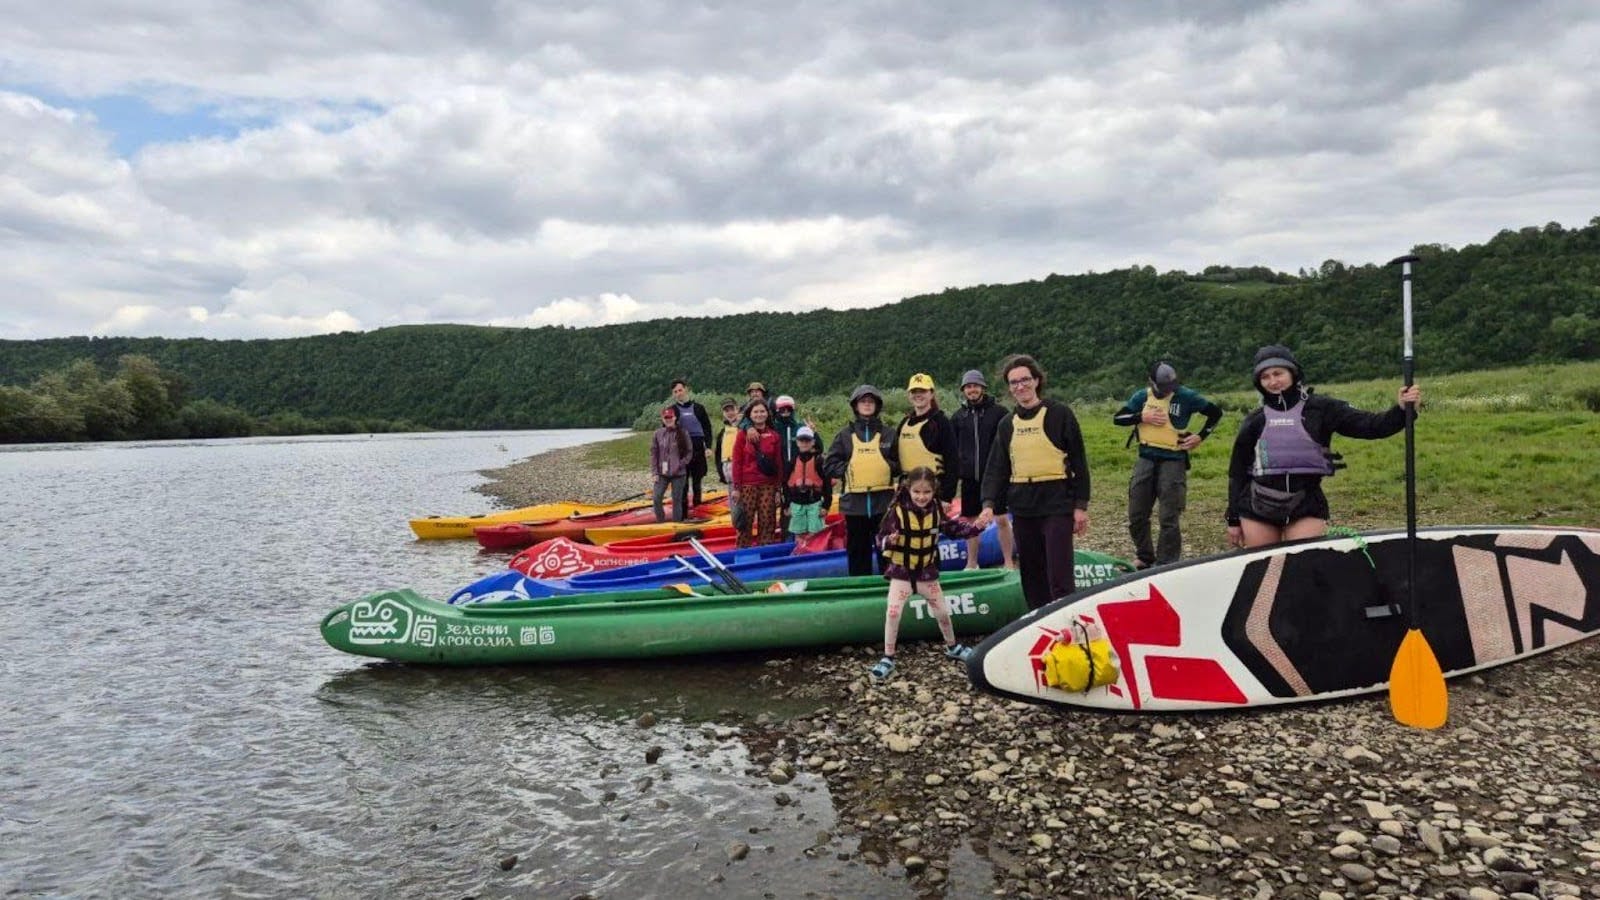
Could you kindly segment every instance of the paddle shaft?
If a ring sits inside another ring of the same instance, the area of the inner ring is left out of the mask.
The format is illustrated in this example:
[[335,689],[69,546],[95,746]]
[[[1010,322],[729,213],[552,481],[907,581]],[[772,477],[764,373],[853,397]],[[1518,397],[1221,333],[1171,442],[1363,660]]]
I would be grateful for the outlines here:
[[[1405,426],[1404,469],[1407,539],[1407,605],[1411,629],[1418,627],[1417,599],[1416,595],[1417,541],[1416,481],[1415,476],[1415,405],[1408,402],[1405,406]],[[1402,368],[1404,386],[1409,388],[1414,384],[1415,362],[1413,341],[1412,266],[1418,257],[1408,256],[1397,260],[1402,266],[1403,345]]]

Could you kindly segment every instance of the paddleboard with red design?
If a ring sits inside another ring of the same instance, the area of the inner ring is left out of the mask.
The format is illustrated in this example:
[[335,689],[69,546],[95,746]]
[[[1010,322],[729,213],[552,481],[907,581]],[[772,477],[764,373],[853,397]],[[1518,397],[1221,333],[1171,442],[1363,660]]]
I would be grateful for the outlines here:
[[[1382,691],[1409,621],[1406,614],[1408,565],[1405,530],[1300,541],[1144,570],[1080,592],[1019,618],[981,644],[967,664],[975,686],[1010,699],[1119,712],[1174,712],[1297,703]],[[1448,678],[1512,661],[1600,634],[1600,529],[1484,526],[1419,529],[1415,583],[1420,626]],[[1043,660],[1053,645],[1100,637],[1110,642],[1118,680],[1083,692],[1049,685]]]

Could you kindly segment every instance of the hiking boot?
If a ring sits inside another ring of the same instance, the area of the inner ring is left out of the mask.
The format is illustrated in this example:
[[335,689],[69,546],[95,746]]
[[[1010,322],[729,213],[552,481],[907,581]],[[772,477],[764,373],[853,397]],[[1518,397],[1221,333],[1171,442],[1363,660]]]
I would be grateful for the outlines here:
[[949,646],[945,650],[945,656],[953,660],[964,661],[971,657],[975,651],[972,647],[959,643]]
[[895,661],[892,657],[884,656],[872,668],[869,673],[873,681],[880,683],[888,679],[895,669]]

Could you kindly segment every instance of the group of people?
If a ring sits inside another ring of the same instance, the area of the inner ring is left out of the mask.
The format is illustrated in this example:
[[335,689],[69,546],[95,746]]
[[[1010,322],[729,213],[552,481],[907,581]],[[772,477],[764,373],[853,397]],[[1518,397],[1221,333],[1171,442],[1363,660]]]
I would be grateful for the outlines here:
[[[971,649],[957,642],[939,583],[939,537],[968,540],[967,566],[977,568],[979,533],[995,522],[1006,567],[1018,568],[1026,604],[1033,610],[1074,591],[1074,539],[1088,533],[1091,477],[1081,429],[1071,406],[1045,395],[1046,375],[1034,357],[1018,354],[1003,359],[997,371],[1014,405],[1009,412],[992,396],[983,372],[969,369],[962,377],[960,410],[948,417],[939,407],[932,376],[917,372],[906,384],[911,410],[892,428],[883,422],[884,396],[871,384],[858,385],[848,397],[853,417],[821,452],[813,423],[796,420],[794,399],[785,395],[769,401],[764,383],[750,382],[744,403],[723,399],[723,423],[709,447],[710,419],[683,379],[673,382],[674,403],[665,408],[651,448],[658,519],[664,490],[671,488],[679,517],[691,490],[697,506],[709,456],[728,485],[741,546],[778,541],[784,533],[803,536],[821,530],[837,491],[850,575],[880,572],[889,580],[883,656],[870,672],[879,681],[893,673],[900,613],[912,593],[922,596],[937,621],[951,659],[966,659]],[[1334,434],[1371,440],[1399,433],[1422,396],[1417,385],[1401,388],[1394,408],[1374,414],[1313,392],[1291,350],[1271,344],[1256,353],[1251,376],[1263,403],[1242,421],[1229,464],[1228,539],[1232,546],[1253,547],[1324,534],[1330,511],[1320,483],[1340,465],[1330,446]],[[1128,489],[1128,525],[1138,568],[1175,562],[1182,554],[1180,517],[1186,503],[1189,456],[1213,433],[1223,409],[1183,384],[1171,361],[1154,363],[1147,382],[1113,416],[1113,424],[1130,427],[1139,450]],[[1151,518],[1159,506],[1157,535],[1152,536]]]

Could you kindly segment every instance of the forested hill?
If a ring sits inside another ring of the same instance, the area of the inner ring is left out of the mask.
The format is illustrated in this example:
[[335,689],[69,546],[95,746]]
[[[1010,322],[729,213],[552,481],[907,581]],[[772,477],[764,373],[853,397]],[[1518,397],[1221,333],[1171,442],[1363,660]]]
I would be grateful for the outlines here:
[[[1122,396],[1141,384],[1151,359],[1169,357],[1197,388],[1228,391],[1247,384],[1250,355],[1263,342],[1293,345],[1313,382],[1378,376],[1399,370],[1401,315],[1398,273],[1379,262],[1355,267],[1331,261],[1297,276],[1213,266],[1197,276],[1147,267],[958,289],[865,310],[749,314],[711,319],[672,319],[584,329],[411,326],[283,340],[80,338],[0,342],[0,383],[20,385],[88,356],[109,373],[124,354],[143,354],[186,381],[190,396],[213,399],[257,415],[290,411],[313,417],[349,416],[404,420],[440,428],[612,426],[630,423],[643,403],[666,396],[669,379],[684,373],[698,386],[726,389],[756,378],[801,397],[843,392],[862,380],[898,388],[913,371],[929,371],[944,386],[974,366],[989,372],[1007,352],[1033,352],[1051,375],[1052,393],[1065,399]],[[1419,372],[1457,371],[1600,355],[1600,221],[1581,229],[1526,228],[1457,250],[1432,245],[1416,246],[1415,326]]]

